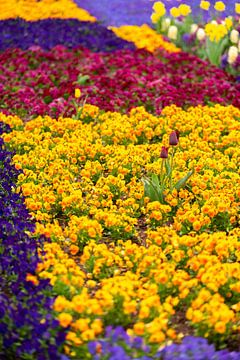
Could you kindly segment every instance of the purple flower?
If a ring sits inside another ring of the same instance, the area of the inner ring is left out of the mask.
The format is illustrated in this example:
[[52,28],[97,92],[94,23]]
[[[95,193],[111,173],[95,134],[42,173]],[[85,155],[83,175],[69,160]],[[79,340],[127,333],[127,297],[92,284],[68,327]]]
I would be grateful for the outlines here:
[[[5,150],[2,140],[0,143],[0,229],[1,247],[0,270],[1,275],[0,288],[0,310],[1,324],[0,328],[1,338],[1,343],[0,358],[12,358],[13,354],[20,358],[24,358],[27,354],[39,360],[41,355],[44,360],[51,358],[58,359],[60,358],[59,348],[65,340],[65,334],[59,327],[58,321],[54,319],[52,311],[52,299],[47,297],[43,291],[49,291],[51,287],[48,280],[40,280],[38,286],[34,286],[31,282],[26,281],[26,276],[28,272],[34,274],[39,260],[37,250],[43,240],[43,236],[37,239],[26,234],[26,230],[33,232],[35,227],[25,206],[23,197],[12,192],[12,188],[16,186],[15,182],[19,173],[11,163],[11,153]],[[9,127],[0,122],[0,134],[5,131],[9,131]],[[44,324],[40,324],[43,317],[46,320]],[[24,331],[24,338],[21,336]]]
[[80,45],[85,47],[94,51],[113,51],[124,48],[135,49],[135,45],[132,43],[119,38],[110,30],[98,23],[82,22],[76,19],[55,19],[53,18],[29,22],[19,18],[0,21],[0,50],[5,50],[9,48],[15,48],[28,49],[35,53],[43,49],[50,49],[58,45],[63,45],[69,48],[74,48]]
[[221,62],[220,67],[223,69],[225,69],[228,64],[227,57],[227,56],[225,53],[221,58]]

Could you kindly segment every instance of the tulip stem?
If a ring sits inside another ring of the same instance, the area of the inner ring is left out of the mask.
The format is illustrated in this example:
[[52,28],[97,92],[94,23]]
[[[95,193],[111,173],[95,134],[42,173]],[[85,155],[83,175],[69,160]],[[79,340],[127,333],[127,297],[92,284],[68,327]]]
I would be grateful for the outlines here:
[[174,149],[172,149],[170,163],[170,177],[169,181],[170,185],[170,192],[172,192],[172,175],[174,163],[174,156],[175,152]]
[[160,183],[162,186],[163,180],[163,169],[164,159],[162,159],[160,173]]

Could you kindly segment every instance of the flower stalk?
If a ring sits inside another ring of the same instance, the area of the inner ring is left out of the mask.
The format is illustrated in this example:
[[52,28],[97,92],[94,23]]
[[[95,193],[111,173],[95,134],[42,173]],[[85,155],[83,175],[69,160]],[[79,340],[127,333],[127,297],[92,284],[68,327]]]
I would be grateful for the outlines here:
[[168,149],[163,145],[160,154],[161,162],[160,175],[152,174],[148,177],[142,179],[144,187],[145,196],[149,197],[150,201],[158,201],[163,204],[166,204],[164,196],[165,191],[172,193],[175,188],[178,192],[182,187],[184,187],[189,178],[193,174],[194,170],[189,171],[186,176],[185,176],[173,184],[173,172],[175,164],[174,163],[174,157],[176,153],[176,147],[179,143],[179,131],[175,130],[170,133],[169,139],[169,145],[171,148],[171,152],[169,157]]

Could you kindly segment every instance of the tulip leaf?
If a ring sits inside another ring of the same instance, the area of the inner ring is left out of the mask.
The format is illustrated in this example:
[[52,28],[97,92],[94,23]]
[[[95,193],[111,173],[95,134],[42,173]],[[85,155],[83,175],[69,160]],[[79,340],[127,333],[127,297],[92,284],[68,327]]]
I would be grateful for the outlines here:
[[163,203],[163,198],[162,189],[161,189],[158,176],[155,174],[153,174],[151,179],[147,178],[143,178],[142,181],[144,185],[144,195],[150,198],[151,201],[158,201],[162,203]]
[[172,171],[171,167],[169,163],[169,161],[165,161],[166,176],[169,177]]
[[174,188],[178,190],[180,190],[180,188],[182,188],[194,172],[194,169],[192,170],[191,171],[187,173],[187,175],[182,178],[175,184]]
[[153,173],[151,177],[151,181],[158,189],[160,187],[158,175],[154,174]]

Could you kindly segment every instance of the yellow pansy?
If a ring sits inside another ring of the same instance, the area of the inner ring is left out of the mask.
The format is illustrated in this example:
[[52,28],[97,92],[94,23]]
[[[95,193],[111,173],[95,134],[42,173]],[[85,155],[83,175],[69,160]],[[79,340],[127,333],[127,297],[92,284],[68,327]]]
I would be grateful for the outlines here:
[[181,14],[179,8],[175,7],[174,7],[170,9],[170,13],[174,18],[175,16],[175,18],[180,16]]
[[216,10],[220,12],[224,11],[225,9],[225,4],[221,1],[217,1],[214,6],[215,10]]
[[235,3],[235,10],[236,14],[240,14],[240,3]]
[[208,1],[206,1],[202,0],[200,4],[200,8],[204,10],[208,11],[210,6],[210,2]]
[[153,11],[154,9],[155,13],[159,15],[159,17],[162,17],[166,12],[166,11],[164,3],[163,3],[160,1],[156,2],[155,2],[153,6]]
[[181,4],[178,9],[179,9],[180,13],[180,15],[185,16],[189,15],[191,12],[191,8],[190,6],[185,4]]

